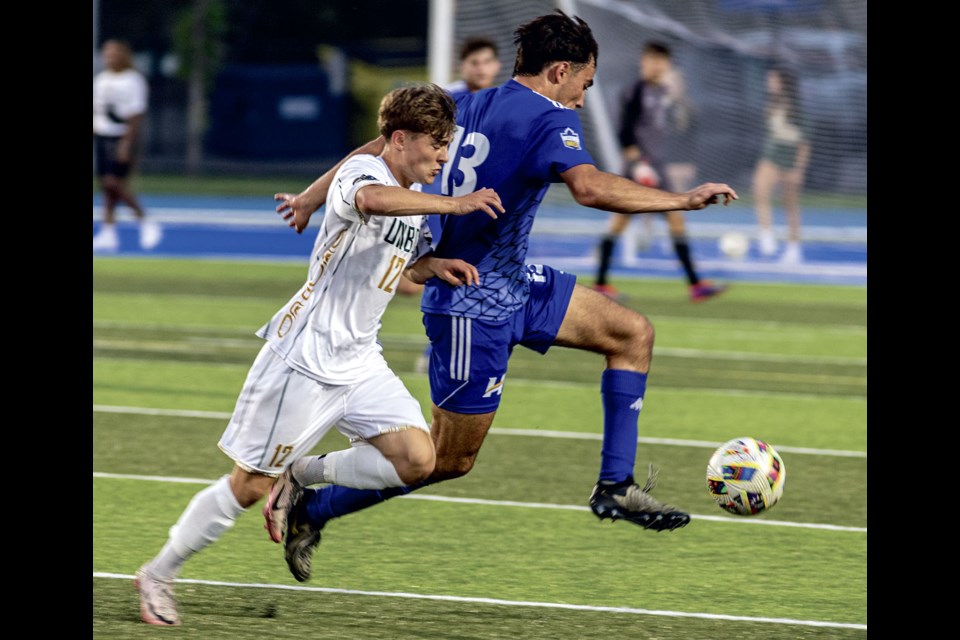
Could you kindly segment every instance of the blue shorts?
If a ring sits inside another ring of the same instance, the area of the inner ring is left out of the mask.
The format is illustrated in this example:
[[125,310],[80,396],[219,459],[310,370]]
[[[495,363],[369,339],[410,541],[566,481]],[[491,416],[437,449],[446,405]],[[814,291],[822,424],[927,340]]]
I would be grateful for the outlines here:
[[432,347],[429,366],[429,377],[432,402],[439,407],[456,413],[473,414],[493,412],[499,407],[508,361],[514,346],[518,344],[543,354],[553,345],[567,309],[576,280],[576,276],[542,265],[526,265],[530,294],[526,303],[507,319],[495,322],[438,314],[424,314],[423,322]]

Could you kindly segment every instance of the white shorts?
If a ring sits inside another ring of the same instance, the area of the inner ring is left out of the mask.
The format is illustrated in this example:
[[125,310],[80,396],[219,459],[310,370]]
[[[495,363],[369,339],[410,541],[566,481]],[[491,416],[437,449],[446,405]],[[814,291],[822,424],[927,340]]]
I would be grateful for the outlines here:
[[368,376],[348,385],[326,385],[291,368],[265,343],[248,374],[230,421],[217,445],[244,470],[277,477],[292,461],[309,453],[333,425],[353,442],[364,440],[404,428],[414,427],[429,432],[419,403],[409,392],[398,377],[386,366],[372,370]]

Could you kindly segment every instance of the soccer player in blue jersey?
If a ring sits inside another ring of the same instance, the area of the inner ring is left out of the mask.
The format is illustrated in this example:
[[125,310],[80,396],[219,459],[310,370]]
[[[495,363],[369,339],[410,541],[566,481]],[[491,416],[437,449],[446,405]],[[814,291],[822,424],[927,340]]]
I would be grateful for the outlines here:
[[[586,22],[558,11],[523,24],[515,31],[517,52],[513,78],[500,86],[457,97],[457,126],[443,173],[429,189],[453,196],[489,186],[499,194],[505,211],[494,221],[481,212],[444,221],[436,255],[462,259],[477,266],[480,277],[478,286],[457,289],[435,279],[426,282],[421,305],[424,325],[433,348],[429,365],[432,406],[431,434],[436,446],[436,466],[430,477],[417,485],[379,491],[356,490],[331,485],[319,490],[306,489],[313,478],[296,477],[288,469],[275,486],[299,494],[287,516],[285,557],[293,575],[302,582],[310,577],[312,555],[323,526],[332,519],[434,483],[462,476],[470,471],[506,388],[507,363],[513,348],[518,344],[544,354],[552,345],[601,353],[607,360],[600,387],[604,412],[600,473],[588,503],[596,517],[627,520],[657,532],[687,525],[690,515],[652,498],[653,476],[642,487],[633,480],[639,425],[655,334],[649,319],[576,282],[574,276],[544,265],[524,264],[535,213],[551,183],[564,182],[579,204],[610,212],[631,213],[694,210],[738,197],[727,184],[706,183],[682,194],[645,187],[617,175],[600,171],[585,148],[578,113],[596,70],[598,46]],[[278,194],[278,211],[300,232],[330,185],[325,174],[300,195]]]
[[[460,94],[473,93],[492,86],[501,68],[501,64],[498,58],[498,49],[495,41],[483,36],[470,36],[464,40],[459,53],[459,79],[443,87],[455,100]],[[400,279],[397,292],[402,295],[422,295],[423,285],[418,285],[407,279]],[[415,362],[414,369],[417,373],[427,373],[429,360],[432,348],[428,342],[423,353]],[[428,216],[427,220],[435,243],[439,238],[441,233],[440,216]]]

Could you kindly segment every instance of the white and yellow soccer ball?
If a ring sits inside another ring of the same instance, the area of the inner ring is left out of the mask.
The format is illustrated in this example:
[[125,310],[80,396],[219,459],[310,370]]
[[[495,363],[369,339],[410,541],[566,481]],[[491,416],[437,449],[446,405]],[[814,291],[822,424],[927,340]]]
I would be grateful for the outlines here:
[[733,514],[748,516],[758,514],[773,507],[782,497],[786,473],[785,466],[781,457],[769,444],[751,437],[742,437],[728,441],[715,450],[707,465],[706,476],[708,490],[720,507]]
[[749,247],[749,240],[745,234],[738,232],[726,232],[719,238],[718,245],[721,252],[729,258],[737,260],[741,259],[747,254]]

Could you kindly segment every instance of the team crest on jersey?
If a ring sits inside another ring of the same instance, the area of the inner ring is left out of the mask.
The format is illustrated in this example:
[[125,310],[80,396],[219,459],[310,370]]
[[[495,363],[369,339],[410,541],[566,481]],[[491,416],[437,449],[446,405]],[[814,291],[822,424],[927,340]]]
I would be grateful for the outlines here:
[[571,128],[567,127],[560,135],[561,138],[565,147],[576,150],[581,150],[580,139],[578,133]]
[[370,175],[364,174],[355,179],[351,184],[355,185],[362,181],[377,181],[376,177]]

